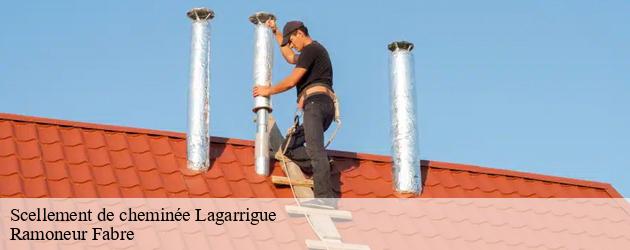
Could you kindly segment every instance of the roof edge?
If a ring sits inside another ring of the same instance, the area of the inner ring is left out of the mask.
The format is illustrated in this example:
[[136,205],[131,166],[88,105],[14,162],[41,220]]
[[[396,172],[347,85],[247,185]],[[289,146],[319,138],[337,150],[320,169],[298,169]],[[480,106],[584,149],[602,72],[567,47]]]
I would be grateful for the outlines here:
[[424,166],[428,166],[434,168],[438,168],[464,171],[489,174],[508,176],[543,181],[581,186],[586,187],[603,189],[605,191],[613,198],[622,198],[622,197],[611,184],[602,182],[591,181],[572,178],[554,176],[534,173],[485,167],[478,166],[474,165],[453,163],[437,161],[431,161],[427,160],[422,162]]
[[[562,177],[500,169],[484,167],[474,165],[444,162],[439,161],[423,160],[420,165],[428,167],[463,171],[516,177],[551,182],[603,189],[613,198],[624,198],[611,184],[607,183],[591,181]],[[118,132],[143,134],[164,136],[181,139],[186,139],[186,134],[181,132],[177,132],[112,125],[72,121],[14,114],[0,113],[0,119],[20,121],[62,126],[67,126]],[[392,161],[390,156],[345,151],[329,150],[331,156],[389,163]],[[250,146],[254,146],[253,140],[247,140],[221,137],[211,136],[211,141],[215,143],[225,143],[235,145]]]
[[[624,198],[612,185],[608,183],[604,183],[604,184],[606,187],[606,192],[610,194],[612,197],[613,198]],[[630,216],[630,211],[629,214]]]
[[186,138],[186,134],[184,133],[160,130],[146,129],[132,127],[113,125],[82,122],[58,119],[54,119],[41,117],[20,115],[14,114],[0,113],[0,119],[6,119],[20,121],[62,126],[67,126],[102,130],[107,131],[120,132],[133,133],[153,135],[159,135],[171,137],[182,138]]
[[[164,136],[181,139],[186,139],[186,133],[162,130],[148,129],[133,127],[94,123],[73,121],[69,120],[46,118],[42,117],[21,115],[16,114],[0,113],[0,119],[19,121],[51,125],[75,127],[89,129],[94,129],[106,131],[130,133]],[[254,145],[253,141],[239,139],[211,136],[211,142],[218,143],[226,143],[235,145],[252,146]]]

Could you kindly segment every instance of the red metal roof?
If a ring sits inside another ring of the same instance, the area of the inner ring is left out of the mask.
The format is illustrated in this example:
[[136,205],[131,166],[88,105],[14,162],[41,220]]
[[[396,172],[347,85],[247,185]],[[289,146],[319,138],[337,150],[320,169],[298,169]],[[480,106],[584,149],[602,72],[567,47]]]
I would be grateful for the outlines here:
[[[216,137],[212,138],[211,152],[212,166],[207,173],[193,173],[186,169],[186,143],[185,134],[172,132],[76,122],[0,113],[0,193],[0,197],[260,197],[292,197],[290,188],[275,186],[269,178],[256,175],[254,171],[254,147],[252,141]],[[445,198],[476,197],[498,198],[503,197],[562,197],[591,198],[596,197],[617,198],[622,196],[609,184],[474,166],[433,161],[422,161],[423,193],[418,197],[441,197]],[[335,151],[329,152],[336,161],[336,166],[342,169],[342,197],[395,197],[392,187],[391,158],[386,156]],[[271,175],[283,175],[277,161]]]

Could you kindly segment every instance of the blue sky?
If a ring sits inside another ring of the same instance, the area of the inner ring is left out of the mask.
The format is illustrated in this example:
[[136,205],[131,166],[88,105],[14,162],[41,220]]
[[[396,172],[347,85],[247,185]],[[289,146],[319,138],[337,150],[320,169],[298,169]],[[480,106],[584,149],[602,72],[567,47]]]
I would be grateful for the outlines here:
[[[253,140],[255,132],[251,99],[253,43],[253,25],[246,19],[254,12],[263,10],[275,13],[281,23],[299,18],[306,23],[313,37],[328,48],[334,65],[335,88],[341,99],[344,125],[331,149],[386,154],[390,153],[388,75],[388,42],[404,39],[416,44],[414,51],[419,120],[421,158],[591,180],[611,183],[624,195],[630,195],[630,131],[630,28],[630,1],[426,1],[402,0],[393,2],[343,1],[292,2],[282,1],[15,1],[0,3],[0,112],[183,132],[186,128],[186,103],[189,72],[190,22],[184,13],[192,7],[207,6],[216,12],[211,35],[211,135]],[[274,112],[283,130],[289,125],[294,109],[295,94],[294,90],[274,97]],[[278,81],[291,70],[276,48],[273,79]]]

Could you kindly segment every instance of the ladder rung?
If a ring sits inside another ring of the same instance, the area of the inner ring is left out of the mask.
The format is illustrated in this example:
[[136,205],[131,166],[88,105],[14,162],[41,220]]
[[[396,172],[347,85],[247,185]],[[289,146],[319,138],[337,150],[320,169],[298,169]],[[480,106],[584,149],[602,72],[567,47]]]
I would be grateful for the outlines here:
[[350,220],[352,219],[352,215],[350,211],[339,210],[323,209],[313,208],[301,206],[285,206],[285,210],[290,214],[307,215],[315,214],[324,215],[337,219]]
[[370,250],[370,247],[366,245],[350,244],[340,242],[320,241],[310,240],[305,240],[306,244],[309,249],[319,249],[323,250],[332,249],[355,250]]
[[283,185],[289,185],[290,183],[295,186],[301,186],[313,188],[313,180],[308,179],[304,180],[299,180],[293,179],[292,178],[290,182],[288,177],[280,176],[272,176],[272,181],[274,184]]

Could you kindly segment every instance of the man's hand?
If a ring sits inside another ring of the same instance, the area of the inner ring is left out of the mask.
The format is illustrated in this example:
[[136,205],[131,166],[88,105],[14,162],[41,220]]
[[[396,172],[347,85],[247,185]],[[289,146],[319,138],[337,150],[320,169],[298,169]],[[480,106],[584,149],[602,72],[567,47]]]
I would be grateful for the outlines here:
[[268,20],[264,23],[271,29],[273,33],[276,33],[277,29],[276,23],[275,20],[271,19]]
[[271,95],[271,87],[269,86],[254,86],[253,89],[253,95],[254,97],[261,96],[267,97]]

